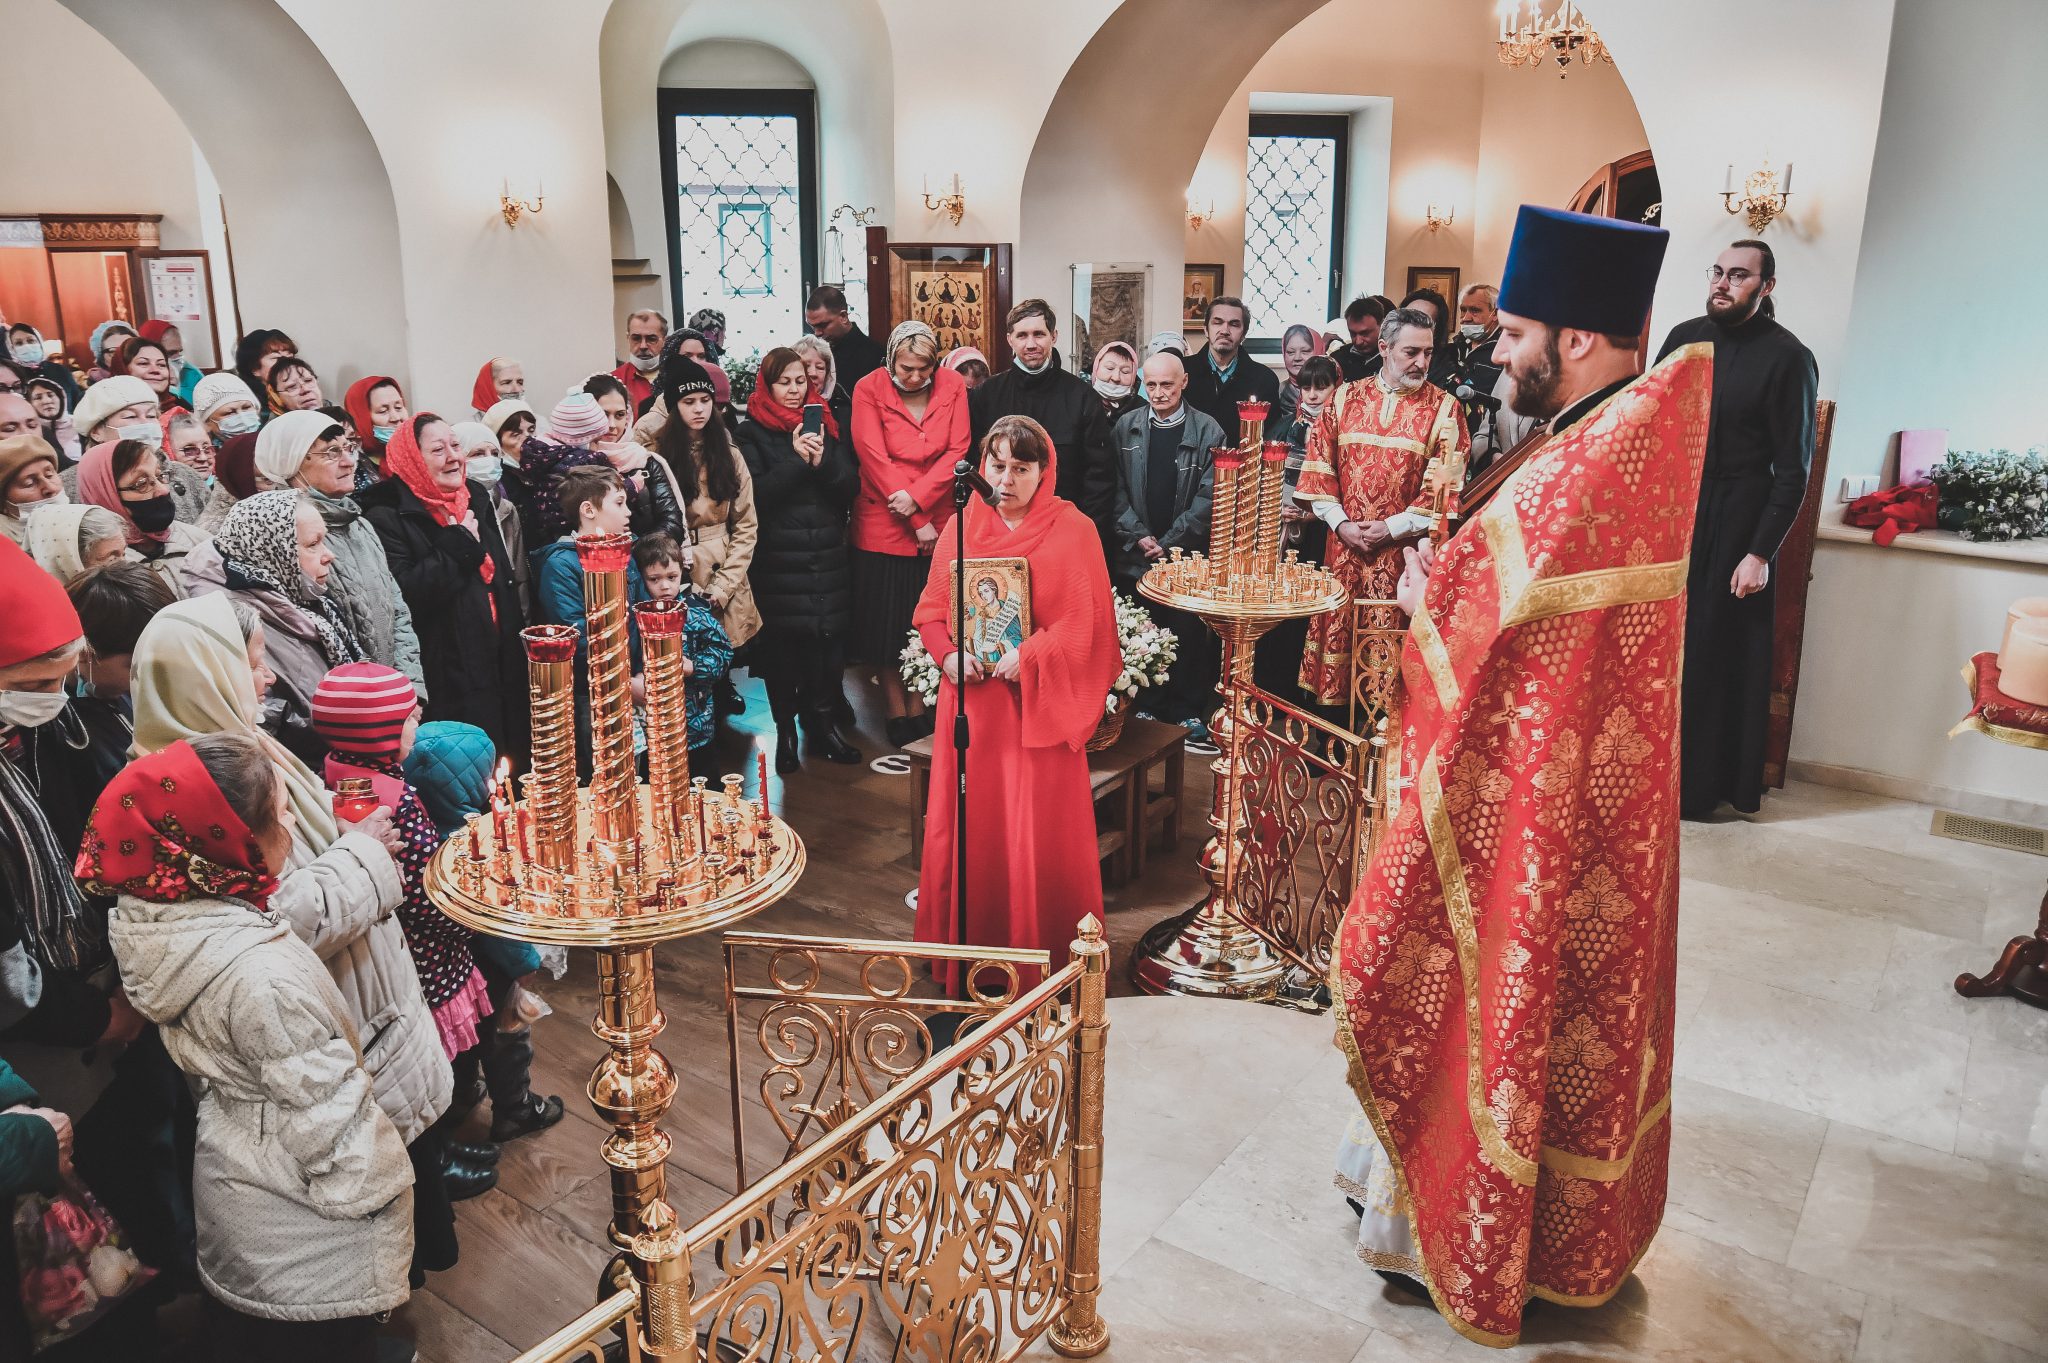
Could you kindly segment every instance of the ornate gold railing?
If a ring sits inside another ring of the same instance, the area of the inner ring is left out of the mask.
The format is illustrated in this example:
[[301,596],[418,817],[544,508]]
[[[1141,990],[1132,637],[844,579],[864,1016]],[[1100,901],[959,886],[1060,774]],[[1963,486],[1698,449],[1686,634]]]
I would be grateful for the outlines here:
[[640,1346],[640,1297],[629,1273],[624,1278],[625,1286],[532,1348],[519,1354],[513,1363],[571,1363],[576,1360],[585,1360],[589,1363],[606,1363],[605,1346],[615,1331],[623,1335],[624,1363],[640,1363],[643,1356]]

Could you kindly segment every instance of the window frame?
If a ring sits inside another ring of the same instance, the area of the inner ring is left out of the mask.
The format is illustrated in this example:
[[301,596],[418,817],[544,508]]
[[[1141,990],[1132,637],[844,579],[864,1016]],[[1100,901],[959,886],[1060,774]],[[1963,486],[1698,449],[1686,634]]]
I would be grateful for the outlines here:
[[794,117],[797,129],[799,252],[799,310],[820,277],[821,247],[816,91],[805,89],[761,89],[706,87],[666,87],[657,91],[657,122],[664,202],[665,240],[670,311],[678,328],[695,308],[683,296],[675,120],[681,116]]
[[[1333,206],[1325,314],[1308,324],[1318,325],[1327,318],[1338,315],[1343,303],[1342,288],[1345,260],[1351,115],[1347,113],[1325,114],[1302,114],[1256,112],[1250,113],[1246,137],[1248,181],[1250,160],[1249,143],[1253,137],[1272,137],[1326,140],[1334,142]],[[1286,327],[1303,319],[1261,318],[1266,322],[1281,320],[1280,328],[1270,336],[1254,332],[1246,338],[1245,349],[1252,354],[1279,354]],[[1249,218],[1250,195],[1247,183],[1246,248],[1251,234]],[[1241,282],[1246,278],[1242,255],[1239,261]],[[1247,309],[1254,306],[1254,299],[1246,298]]]

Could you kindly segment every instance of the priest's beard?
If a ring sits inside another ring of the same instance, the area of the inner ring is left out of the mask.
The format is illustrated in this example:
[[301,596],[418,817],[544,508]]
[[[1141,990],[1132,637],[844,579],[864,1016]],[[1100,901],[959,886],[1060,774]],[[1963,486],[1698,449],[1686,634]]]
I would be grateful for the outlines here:
[[1511,387],[1507,400],[1512,411],[1521,416],[1544,419],[1554,416],[1562,407],[1562,387],[1561,362],[1555,331],[1551,331],[1546,339],[1542,353],[1535,364],[1525,370],[1519,364],[1511,375]]
[[1707,315],[1714,322],[1724,326],[1737,326],[1751,319],[1761,307],[1763,295],[1760,290],[1746,305],[1730,299],[1718,298],[1710,294],[1706,304]]

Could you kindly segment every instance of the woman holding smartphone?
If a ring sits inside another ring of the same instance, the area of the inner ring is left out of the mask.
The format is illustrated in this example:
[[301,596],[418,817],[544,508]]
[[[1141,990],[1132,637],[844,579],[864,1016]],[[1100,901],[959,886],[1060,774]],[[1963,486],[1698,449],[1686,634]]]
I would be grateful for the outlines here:
[[863,756],[835,730],[834,707],[840,695],[852,622],[851,572],[847,545],[849,511],[859,486],[858,467],[838,421],[817,390],[802,355],[790,347],[776,347],[762,359],[737,440],[751,477],[759,528],[749,579],[764,624],[754,646],[753,669],[765,679],[777,728],[777,770],[785,775],[799,768],[797,729],[801,721],[806,751],[836,763],[858,764]]

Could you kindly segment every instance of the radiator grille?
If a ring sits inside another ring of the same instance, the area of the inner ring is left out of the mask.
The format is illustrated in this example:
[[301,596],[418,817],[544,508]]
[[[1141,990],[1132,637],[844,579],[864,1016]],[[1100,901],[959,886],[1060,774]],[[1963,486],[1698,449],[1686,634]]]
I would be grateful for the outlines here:
[[2020,851],[2048,857],[2048,830],[1937,809],[1933,817],[1932,831],[1934,835],[2003,849]]

